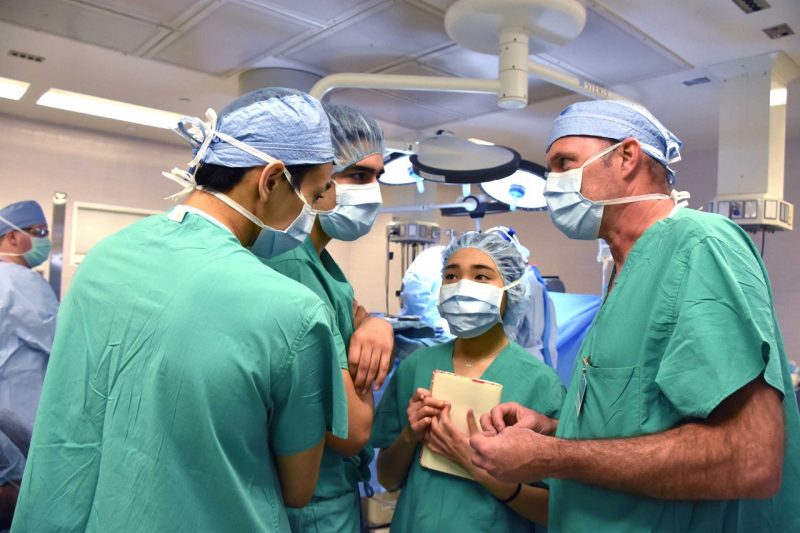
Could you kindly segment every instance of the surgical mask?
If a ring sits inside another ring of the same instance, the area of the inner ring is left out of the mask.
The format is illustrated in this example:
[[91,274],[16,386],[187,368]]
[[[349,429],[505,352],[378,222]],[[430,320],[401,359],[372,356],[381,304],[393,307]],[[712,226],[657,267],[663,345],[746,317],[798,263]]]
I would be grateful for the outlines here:
[[688,193],[674,193],[669,195],[657,193],[612,199],[593,201],[586,198],[580,193],[584,168],[615,149],[623,143],[621,142],[600,151],[589,158],[578,168],[559,173],[555,172],[548,172],[544,193],[552,222],[569,238],[583,240],[592,240],[598,237],[605,205],[612,205],[671,198],[675,199],[676,203],[688,197]]
[[[308,203],[302,193],[293,187],[291,174],[284,168],[283,172],[289,184],[303,203],[301,211],[285,230],[279,230],[266,225],[252,213],[223,193],[208,190],[196,183],[193,173],[174,168],[171,172],[162,172],[163,176],[185,186],[183,190],[167,198],[178,200],[194,190],[200,190],[214,196],[239,213],[262,230],[250,250],[263,259],[268,259],[297,247],[304,242],[309,235],[317,213]],[[212,140],[216,137],[258,158],[268,164],[277,161],[273,157],[231,136],[216,130],[217,115],[211,108],[205,113],[209,124],[192,124],[196,130],[202,132],[202,139],[195,137],[196,133],[184,128],[179,133],[188,139],[193,139],[199,143],[198,151],[188,165],[195,172]]]
[[466,280],[462,280],[456,283],[442,285],[440,292],[438,309],[440,314],[447,322],[452,334],[460,338],[473,338],[481,335],[502,320],[500,309],[504,292],[509,289],[519,284],[521,280],[517,280],[503,287]]
[[2,252],[0,255],[6,256],[23,257],[30,268],[34,268],[45,262],[50,254],[52,247],[52,241],[47,237],[34,237],[16,225],[4,218],[0,217],[1,220],[16,230],[27,235],[31,240],[31,248],[26,252],[22,253]]
[[376,218],[382,204],[382,200],[379,183],[366,184],[336,184],[336,206],[333,210],[325,212],[319,212],[318,215],[322,229],[331,238],[344,241],[353,241],[369,233]]

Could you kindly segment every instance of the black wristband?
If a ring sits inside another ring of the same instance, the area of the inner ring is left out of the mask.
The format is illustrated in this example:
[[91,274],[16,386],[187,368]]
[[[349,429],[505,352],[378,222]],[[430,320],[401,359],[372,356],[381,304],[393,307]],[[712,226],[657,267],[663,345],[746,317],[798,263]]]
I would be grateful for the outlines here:
[[520,493],[521,491],[522,484],[518,483],[516,488],[512,495],[509,497],[505,499],[501,499],[500,501],[505,504],[507,504],[514,500]]

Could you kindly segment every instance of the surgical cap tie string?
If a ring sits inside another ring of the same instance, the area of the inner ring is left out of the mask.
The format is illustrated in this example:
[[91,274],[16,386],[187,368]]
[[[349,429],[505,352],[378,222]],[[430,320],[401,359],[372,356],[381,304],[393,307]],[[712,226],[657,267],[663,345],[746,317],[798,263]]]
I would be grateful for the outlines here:
[[[275,158],[227,134],[217,130],[217,124],[218,118],[216,112],[209,107],[206,112],[207,124],[194,117],[187,117],[182,119],[174,130],[191,144],[197,146],[193,159],[187,164],[188,172],[174,167],[171,172],[162,172],[163,176],[185,187],[184,189],[165,198],[178,202],[198,187],[195,177],[199,165],[213,140],[217,138],[269,164],[276,162]],[[293,187],[295,193],[304,204],[308,203],[300,191]],[[292,183],[292,175],[284,168],[285,173],[290,183]]]

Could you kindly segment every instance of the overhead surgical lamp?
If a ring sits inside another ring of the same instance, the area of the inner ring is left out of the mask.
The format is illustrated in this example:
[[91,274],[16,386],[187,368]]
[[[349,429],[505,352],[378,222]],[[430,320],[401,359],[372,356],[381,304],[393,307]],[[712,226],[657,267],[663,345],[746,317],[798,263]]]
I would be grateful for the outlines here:
[[416,173],[411,163],[409,154],[393,152],[385,158],[384,173],[377,179],[381,184],[392,186],[416,184],[419,192],[423,194],[424,190],[423,178]]
[[461,184],[478,183],[495,180],[511,175],[518,169],[521,159],[519,153],[509,148],[496,145],[474,143],[445,132],[440,132],[433,136],[419,141],[416,153],[409,157],[416,173],[425,179],[440,183]]
[[481,190],[494,200],[508,205],[511,212],[517,209],[529,211],[539,211],[548,209],[544,198],[545,178],[545,168],[535,163],[523,160],[520,164],[518,170],[509,176],[489,182],[481,183]]

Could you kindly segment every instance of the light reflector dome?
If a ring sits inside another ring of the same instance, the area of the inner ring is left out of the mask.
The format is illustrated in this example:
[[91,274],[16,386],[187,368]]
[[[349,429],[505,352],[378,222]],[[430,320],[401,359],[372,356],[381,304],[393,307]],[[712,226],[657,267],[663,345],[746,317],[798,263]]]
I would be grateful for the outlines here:
[[547,208],[543,194],[545,186],[545,169],[540,165],[527,161],[522,161],[518,170],[509,176],[493,181],[481,183],[481,189],[494,200],[507,204],[511,210],[517,209],[535,211],[546,210]]
[[441,133],[435,136],[419,141],[416,154],[409,156],[415,171],[424,179],[441,183],[477,183],[499,179],[508,176],[517,170],[521,160],[520,155],[512,149],[497,145],[482,145],[445,133]]
[[393,153],[388,156],[385,165],[384,172],[378,179],[381,184],[388,185],[407,185],[416,183],[422,179],[414,170],[407,154]]

